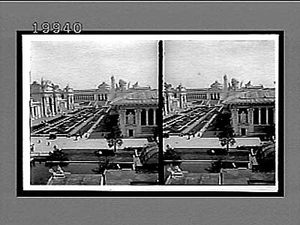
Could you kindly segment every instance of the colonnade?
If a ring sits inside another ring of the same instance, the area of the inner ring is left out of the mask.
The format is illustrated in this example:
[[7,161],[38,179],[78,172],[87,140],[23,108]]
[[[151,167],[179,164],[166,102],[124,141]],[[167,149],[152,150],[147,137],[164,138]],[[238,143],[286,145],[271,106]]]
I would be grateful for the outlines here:
[[207,94],[188,94],[188,98],[191,99],[195,100],[196,99],[207,99]]
[[75,95],[75,100],[83,100],[94,101],[94,95],[92,94],[81,94],[83,95],[79,94],[81,95]]
[[41,110],[42,109],[38,106],[31,106],[30,108],[30,112],[31,118],[35,119],[40,118],[42,117]]
[[[245,119],[242,119],[241,117],[241,113],[239,113],[239,109],[238,108],[232,109],[232,118],[233,124],[242,124],[242,123],[254,125],[264,125],[274,124],[275,122],[275,110],[274,108],[266,107],[256,107],[254,108],[249,108],[247,109],[247,113]],[[272,110],[271,112],[270,114],[270,110]],[[271,117],[270,119],[270,115],[272,115]]]
[[121,132],[122,130],[123,135],[130,137],[148,135],[153,134],[153,129],[157,124],[157,107],[146,107],[148,108],[131,109],[127,108],[123,109],[122,108],[118,110],[119,114],[120,126]]
[[99,101],[107,101],[108,100],[108,96],[107,93],[103,93],[101,94],[97,94],[95,95],[99,97],[97,98],[96,96],[95,99],[97,99]]
[[220,93],[218,92],[211,93],[209,92],[207,93],[189,93],[187,94],[187,98],[190,100],[199,100],[197,99],[201,100],[203,99],[212,100],[220,100]]
[[[61,95],[56,95],[50,94],[48,95],[43,95],[40,100],[41,101],[35,102],[31,102],[30,105],[30,114],[32,119],[35,119],[45,117],[53,116],[59,113],[65,109],[69,110],[74,108],[74,102],[73,95],[66,95],[66,99],[61,99]],[[64,104],[63,106],[60,104]]]
[[108,93],[100,93],[102,94],[97,93],[95,94],[75,94],[75,100],[78,101],[106,101],[108,100]]
[[210,93],[210,99],[213,100],[219,100],[220,98],[220,93]]
[[[133,109],[135,110],[129,109],[123,109],[119,110],[120,120],[122,124],[129,125],[137,125],[141,126],[156,125],[157,121],[157,115],[156,108],[147,108],[145,109]],[[128,111],[126,110],[130,110],[130,112]]]

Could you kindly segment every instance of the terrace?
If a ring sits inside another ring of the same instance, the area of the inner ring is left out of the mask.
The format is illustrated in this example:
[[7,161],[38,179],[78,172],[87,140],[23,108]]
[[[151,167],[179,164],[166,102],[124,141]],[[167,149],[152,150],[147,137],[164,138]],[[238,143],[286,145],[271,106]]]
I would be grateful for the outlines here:
[[196,108],[186,110],[181,112],[180,114],[170,116],[170,117],[164,119],[163,123],[163,127],[164,131],[171,133],[180,134],[178,133],[184,134],[188,134],[190,133],[195,134],[201,130],[214,115],[220,107],[209,108],[207,107],[194,107]]
[[45,122],[43,121],[39,124],[32,127],[32,136],[47,136],[51,133],[62,136],[82,134],[86,132],[98,119],[104,113],[102,109],[90,108],[81,110],[80,110],[72,114],[62,115],[56,118],[49,120]]

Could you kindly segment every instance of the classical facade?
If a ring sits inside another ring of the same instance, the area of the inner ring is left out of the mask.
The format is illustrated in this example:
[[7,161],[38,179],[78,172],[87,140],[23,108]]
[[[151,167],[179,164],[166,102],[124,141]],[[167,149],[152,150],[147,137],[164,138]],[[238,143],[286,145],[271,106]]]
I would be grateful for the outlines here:
[[181,85],[179,85],[175,88],[173,88],[171,84],[169,84],[165,83],[165,87],[163,95],[164,95],[164,115],[167,115],[171,113],[175,113],[183,109],[186,109],[187,107],[187,99],[186,88]]
[[61,90],[58,85],[53,84],[51,81],[47,80],[46,81],[42,80],[41,83],[34,81],[30,86],[30,113],[31,119],[35,119],[54,116],[61,113],[74,109],[74,96],[73,89],[67,86]]
[[223,88],[221,84],[217,81],[216,81],[212,84],[211,84],[210,88],[189,89],[187,89],[187,101],[190,102],[200,100],[221,100],[221,97],[223,93]]
[[98,106],[102,106],[106,104],[110,99],[109,100],[110,92],[110,86],[104,82],[102,82],[98,87],[97,89],[76,90],[74,90],[74,97],[75,103],[90,103],[90,102],[94,103],[93,106],[97,105]]
[[137,82],[131,86],[125,81],[121,79],[120,79],[118,83],[115,80],[114,76],[112,76],[111,79],[111,83],[109,86],[107,83],[103,82],[99,85],[97,89],[74,90],[74,97],[75,103],[85,103],[89,103],[93,106],[97,105],[100,106],[106,105],[108,104],[116,98],[119,97],[125,96],[126,94],[138,91],[149,90],[152,88],[148,87],[143,87],[139,86],[138,82]]
[[134,85],[126,84],[128,83],[120,78],[118,84],[115,80],[114,76],[112,76],[110,86],[103,81],[96,89],[74,90],[67,86],[63,89],[61,89],[50,81],[42,81],[41,84],[34,82],[31,84],[30,97],[31,95],[30,105],[31,115],[32,119],[47,117],[51,117],[56,115],[78,107],[100,107],[104,106],[111,107],[119,116],[119,120],[121,130],[124,137],[146,137],[153,136],[155,129],[157,126],[158,104],[158,95],[157,90],[150,89],[150,86],[146,87],[140,87],[137,81]]
[[149,90],[143,91],[139,90],[116,98],[111,102],[112,109],[117,111],[119,115],[119,120],[120,128],[124,137],[146,137],[153,136],[157,126],[158,108],[158,95],[157,90]]
[[223,104],[227,105],[231,112],[231,123],[236,135],[241,136],[254,136],[267,135],[274,126],[275,122],[275,89],[269,88],[263,88],[265,89],[251,90],[246,92],[242,92],[238,95],[232,96],[227,99]]
[[209,88],[208,88],[186,89],[187,101],[189,102],[193,102],[197,101],[210,104],[213,105],[221,103],[224,100],[231,96],[236,95],[242,92],[250,90],[256,90],[264,88],[263,87],[262,85],[253,86],[250,81],[243,86],[243,82],[240,83],[237,79],[233,78],[232,78],[230,82],[228,80],[228,76],[225,74],[223,77],[223,84],[222,84],[217,81],[211,84]]

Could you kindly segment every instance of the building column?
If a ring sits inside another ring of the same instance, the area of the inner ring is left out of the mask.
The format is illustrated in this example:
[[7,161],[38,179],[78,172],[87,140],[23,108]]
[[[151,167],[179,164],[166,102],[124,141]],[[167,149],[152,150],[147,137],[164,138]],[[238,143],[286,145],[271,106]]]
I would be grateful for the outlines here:
[[273,124],[276,124],[276,108],[272,108],[273,112]]
[[[53,106],[54,101],[52,97],[49,97],[49,106],[50,106],[50,112],[51,112],[50,116],[53,116],[54,115],[54,106]],[[52,101],[50,102],[50,101]],[[51,103],[51,104],[50,104]]]
[[42,111],[42,116],[45,117],[46,117],[45,104],[45,99],[43,95],[41,103]]
[[120,114],[120,125],[125,125],[126,123],[126,117],[125,110],[119,110]]
[[261,108],[258,108],[258,124],[261,125]]
[[246,131],[248,136],[249,132],[250,133],[254,132],[254,110],[253,108],[249,108],[248,110],[247,108],[248,114],[248,121],[249,125],[247,131]]
[[156,111],[157,110],[153,109],[153,124],[156,125]]
[[248,123],[252,125],[253,125],[254,118],[253,117],[253,108],[249,108],[248,110],[247,108],[248,114]]
[[269,124],[269,120],[268,115],[269,108],[266,108],[266,124]]
[[[172,108],[171,106],[171,102],[170,93],[167,93],[167,109],[168,113],[170,113]],[[147,113],[147,109],[145,109],[146,111],[146,118],[148,118]],[[146,120],[147,122],[147,119]]]
[[[56,106],[55,110],[56,114],[59,113],[59,107],[60,109],[59,104],[60,102],[58,96],[56,96],[55,99],[55,108]],[[60,99],[61,99],[61,98],[60,97]]]
[[37,106],[35,106],[34,109],[34,117],[37,118],[38,118]]
[[74,109],[74,95],[72,93],[70,96],[71,104],[71,108]]
[[148,109],[144,109],[146,110],[146,125],[148,125]]
[[53,108],[53,99],[50,97],[48,97],[48,103],[50,111],[50,116],[53,116],[54,109]]
[[41,107],[39,105],[38,110],[38,118],[41,118]]
[[232,109],[232,121],[233,125],[237,125],[238,123],[238,109]]
[[53,102],[52,103],[52,107],[53,111],[52,112],[53,116],[56,115],[56,104],[55,100],[56,102],[56,98],[53,94],[52,97],[51,96]]
[[[52,116],[47,112],[49,112],[49,108],[52,106],[50,106],[49,97],[45,97],[45,112],[47,117]],[[51,111],[50,112],[51,114]]]
[[69,111],[70,107],[70,97],[71,96],[67,95],[67,108]]
[[[49,102],[51,114],[51,116],[54,116],[55,115],[54,108],[54,99],[51,97],[49,97]],[[50,98],[51,100],[51,105],[50,102]]]
[[140,126],[141,124],[141,110],[140,109],[136,109],[135,111],[136,125]]
[[34,107],[32,106],[30,106],[30,114],[31,118],[34,118]]
[[123,137],[127,137],[128,136],[126,128],[126,111],[124,109],[120,109],[119,112],[119,121],[121,133],[125,136]]
[[55,101],[54,97],[51,97],[52,101],[52,116],[54,116],[56,114],[55,109]]

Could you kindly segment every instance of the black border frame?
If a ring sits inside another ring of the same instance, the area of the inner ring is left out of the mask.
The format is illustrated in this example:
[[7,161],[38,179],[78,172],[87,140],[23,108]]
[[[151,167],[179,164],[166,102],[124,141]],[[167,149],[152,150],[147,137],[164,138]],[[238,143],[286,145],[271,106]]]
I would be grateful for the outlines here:
[[[209,35],[219,34],[221,35],[266,34],[279,34],[278,83],[278,135],[277,139],[278,149],[278,192],[269,192],[217,191],[150,191],[141,191],[137,192],[121,191],[108,191],[78,190],[74,191],[66,190],[45,190],[41,191],[31,190],[24,190],[23,185],[23,145],[22,141],[23,137],[23,92],[22,88],[23,82],[23,75],[22,70],[23,66],[22,47],[22,35],[36,35],[31,31],[23,31],[17,31],[16,42],[16,58],[17,60],[16,67],[17,75],[16,73],[17,92],[16,96],[17,108],[17,132],[16,169],[17,173],[16,182],[16,193],[17,197],[284,197],[284,110],[284,30],[167,30],[163,31],[153,30],[114,30],[92,31],[83,31],[77,35],[83,35],[87,34],[92,35],[109,35],[113,34],[132,35],[194,35],[204,34]],[[162,113],[163,101],[162,91],[163,83],[162,65],[159,64],[159,109]],[[159,126],[160,135],[159,138],[160,147],[159,156],[162,155],[162,127]],[[162,54],[162,42],[159,42],[159,54]],[[67,33],[54,34],[49,33],[45,35],[58,35]],[[162,115],[158,119],[161,125],[162,119]],[[160,184],[162,181],[163,177],[159,177]],[[162,63],[162,57],[160,57],[159,62]],[[37,35],[43,34],[40,31]],[[69,34],[75,34],[73,31]],[[163,159],[160,157],[160,162]],[[161,171],[164,168],[160,167]]]

